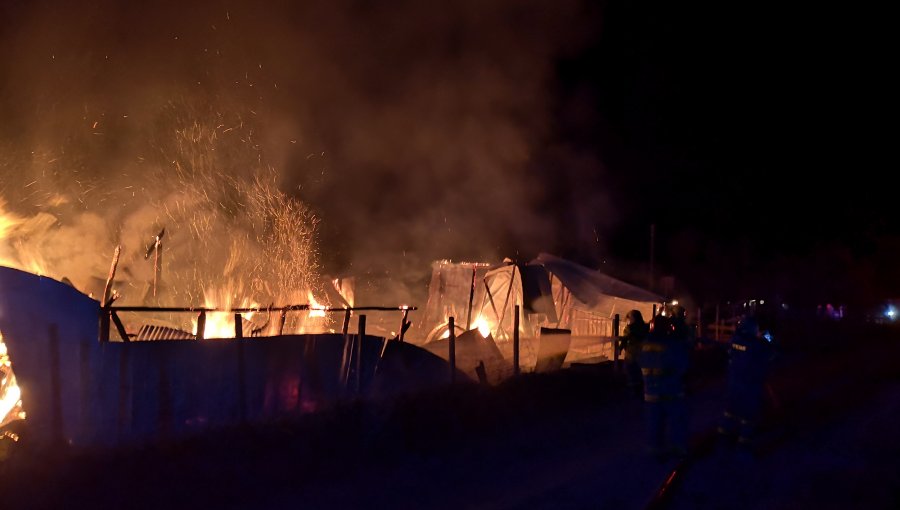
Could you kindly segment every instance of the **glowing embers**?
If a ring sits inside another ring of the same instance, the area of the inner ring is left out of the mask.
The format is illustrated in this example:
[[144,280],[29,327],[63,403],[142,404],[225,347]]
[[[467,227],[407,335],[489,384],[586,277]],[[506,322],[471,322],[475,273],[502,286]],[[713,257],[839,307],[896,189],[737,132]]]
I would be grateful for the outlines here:
[[21,390],[17,384],[15,376],[12,370],[12,366],[3,337],[2,332],[0,332],[0,427],[1,427],[13,421],[25,419],[26,416],[22,406],[21,395]]
[[309,318],[320,317],[326,317],[326,307],[318,302],[311,291],[307,291],[307,296],[310,307],[308,314]]

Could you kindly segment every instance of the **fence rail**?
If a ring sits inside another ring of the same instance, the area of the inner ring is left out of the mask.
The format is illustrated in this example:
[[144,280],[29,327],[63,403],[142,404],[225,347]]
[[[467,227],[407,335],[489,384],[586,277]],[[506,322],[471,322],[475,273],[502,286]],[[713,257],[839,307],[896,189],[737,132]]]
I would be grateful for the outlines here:
[[311,311],[327,313],[344,313],[344,318],[342,332],[347,335],[350,319],[353,312],[375,311],[402,312],[401,326],[398,335],[399,340],[403,341],[407,327],[408,312],[417,310],[416,306],[398,306],[392,307],[376,306],[342,307],[318,306],[307,304],[300,304],[277,307],[244,307],[238,308],[182,307],[117,306],[106,306],[101,308],[99,339],[102,343],[110,341],[110,330],[113,325],[124,342],[130,342],[131,338],[117,312],[162,313],[197,313],[197,333],[192,336],[198,340],[203,340],[207,313],[234,313],[235,338],[243,338],[242,314],[246,313],[273,312],[280,312],[278,335],[282,334],[286,318],[288,312],[301,311]]

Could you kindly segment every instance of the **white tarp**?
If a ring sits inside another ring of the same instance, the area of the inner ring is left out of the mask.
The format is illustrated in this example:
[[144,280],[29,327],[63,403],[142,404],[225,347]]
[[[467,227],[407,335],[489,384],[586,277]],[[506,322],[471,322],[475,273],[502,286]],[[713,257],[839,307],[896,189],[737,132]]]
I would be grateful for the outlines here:
[[664,298],[652,292],[609,276],[599,271],[591,269],[568,260],[542,252],[531,264],[541,265],[567,289],[580,304],[579,308],[591,311],[601,316],[610,318],[617,313],[623,317],[630,309],[639,309],[646,318],[652,316],[652,309],[654,304],[663,302]]

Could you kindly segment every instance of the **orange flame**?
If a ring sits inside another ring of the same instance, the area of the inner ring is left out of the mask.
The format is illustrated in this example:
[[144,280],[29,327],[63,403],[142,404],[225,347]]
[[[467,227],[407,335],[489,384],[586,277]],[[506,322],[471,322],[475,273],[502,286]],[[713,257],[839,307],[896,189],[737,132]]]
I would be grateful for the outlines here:
[[[6,210],[4,201],[0,198],[0,241],[4,241],[0,246],[0,265],[31,272],[40,275],[47,274],[46,265],[39,253],[24,244],[21,239],[17,239],[20,229],[25,228],[30,219],[21,217]],[[32,220],[41,221],[45,218],[33,218]]]
[[[205,292],[205,301],[204,306],[208,308],[221,308],[228,310],[235,308],[252,308],[260,306],[248,298],[243,298],[234,306],[236,294],[235,288],[241,285],[232,283],[222,289]],[[222,312],[210,312],[206,314],[206,320],[203,334],[203,338],[211,338],[222,339],[235,337],[235,314],[227,311]],[[197,335],[197,318],[193,318],[192,323],[192,332]],[[256,312],[242,313],[242,319],[251,319]]]
[[312,292],[308,289],[307,294],[308,302],[310,306],[310,309],[307,315],[311,318],[318,317],[326,317],[325,306],[319,303],[315,298]]
[[25,413],[22,409],[21,390],[16,381],[8,354],[6,345],[3,340],[2,332],[0,332],[0,426],[4,425],[12,421],[17,420],[25,419]]
[[[471,329],[477,329],[483,338],[486,338],[491,335],[492,326],[489,320],[483,316],[479,315],[472,324]],[[450,332],[448,327],[443,333],[439,339],[444,339],[449,338]]]

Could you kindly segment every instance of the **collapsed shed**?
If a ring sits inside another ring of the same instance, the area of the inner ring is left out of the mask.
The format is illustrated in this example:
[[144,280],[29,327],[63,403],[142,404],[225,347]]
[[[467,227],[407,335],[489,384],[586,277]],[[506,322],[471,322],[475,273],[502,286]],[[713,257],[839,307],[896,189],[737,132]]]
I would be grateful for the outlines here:
[[[553,332],[555,339],[561,330],[569,335],[570,341],[562,343],[564,350],[562,358],[566,362],[612,360],[613,321],[616,315],[623,317],[629,310],[638,309],[648,320],[652,315],[654,306],[665,301],[662,296],[571,261],[542,252],[536,259],[524,264],[506,260],[499,264],[441,261],[433,263],[428,298],[420,325],[410,340],[425,345],[437,342],[449,336],[449,318],[454,317],[456,335],[476,329],[494,342],[507,359],[511,359],[516,306],[521,310],[518,328],[521,342],[520,363],[524,370],[540,370],[543,354],[558,355],[541,340]],[[440,349],[430,349],[440,355]]]

